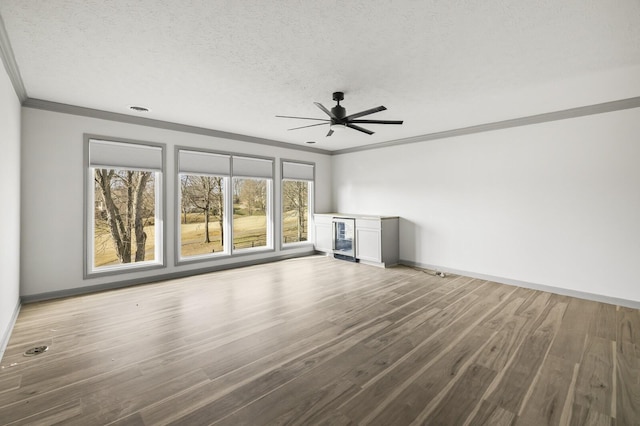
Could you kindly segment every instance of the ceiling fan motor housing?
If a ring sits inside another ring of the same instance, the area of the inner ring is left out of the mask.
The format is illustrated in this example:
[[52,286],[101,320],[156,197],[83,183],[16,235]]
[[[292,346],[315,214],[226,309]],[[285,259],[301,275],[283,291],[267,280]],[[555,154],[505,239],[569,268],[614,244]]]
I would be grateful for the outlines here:
[[339,105],[337,105],[331,109],[331,111],[338,120],[342,120],[346,115],[346,109],[343,107]]

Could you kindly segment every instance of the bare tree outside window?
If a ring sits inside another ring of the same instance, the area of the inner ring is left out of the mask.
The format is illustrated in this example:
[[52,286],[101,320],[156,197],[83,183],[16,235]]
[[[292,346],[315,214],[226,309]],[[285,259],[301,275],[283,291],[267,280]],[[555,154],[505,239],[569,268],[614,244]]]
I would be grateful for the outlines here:
[[220,252],[224,252],[224,178],[213,176],[189,175],[180,175],[181,203],[182,218],[181,223],[181,256],[185,257],[189,256]]
[[155,248],[155,223],[156,211],[155,176],[154,172],[113,169],[94,169],[94,267],[139,262],[154,260]]
[[263,247],[268,245],[267,209],[268,209],[267,179],[249,178],[233,178],[233,187],[234,191],[233,196],[233,245],[235,249],[258,247]]
[[307,181],[289,180],[282,181],[282,217],[283,223],[282,227],[283,243],[290,243],[307,241],[308,237],[309,184]]

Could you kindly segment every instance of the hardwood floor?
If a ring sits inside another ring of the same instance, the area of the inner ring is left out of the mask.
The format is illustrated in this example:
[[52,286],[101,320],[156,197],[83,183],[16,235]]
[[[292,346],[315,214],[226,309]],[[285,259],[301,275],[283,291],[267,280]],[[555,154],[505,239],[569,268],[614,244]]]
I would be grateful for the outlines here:
[[[437,277],[406,267],[383,269],[315,256],[53,301],[23,305],[0,369],[0,424],[139,425],[173,424],[177,425],[346,424],[400,425],[409,424],[452,425],[640,425],[640,311],[458,276]],[[24,358],[23,351],[40,343],[51,347],[45,354]]]

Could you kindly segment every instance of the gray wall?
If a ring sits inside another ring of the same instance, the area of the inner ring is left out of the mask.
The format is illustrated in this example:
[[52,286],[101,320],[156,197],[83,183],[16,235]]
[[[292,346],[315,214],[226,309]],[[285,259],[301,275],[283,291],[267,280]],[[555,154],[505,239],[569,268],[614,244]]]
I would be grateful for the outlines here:
[[0,210],[0,237],[2,241],[0,245],[0,360],[10,334],[12,325],[19,306],[20,264],[20,159],[21,110],[20,103],[4,67],[0,66],[0,152],[0,199],[2,203]]
[[[155,277],[184,273],[201,269],[219,267],[239,262],[260,261],[277,256],[292,255],[297,250],[287,250],[236,257],[180,266],[174,266],[175,176],[174,149],[176,145],[247,154],[275,157],[277,162],[275,182],[279,185],[279,158],[316,162],[316,210],[325,211],[331,208],[331,158],[327,155],[157,128],[24,107],[22,111],[23,137],[22,236],[21,295],[30,298],[37,295],[75,293],[92,286],[115,285],[133,280],[149,280]],[[163,143],[167,145],[165,178],[167,203],[166,219],[167,267],[151,271],[142,271],[83,280],[83,137],[85,133],[118,138]],[[297,252],[310,251],[308,247]],[[276,198],[276,211],[280,204]]]
[[495,279],[502,282],[534,286],[549,286],[571,294],[584,293],[631,301],[640,307],[640,168],[638,164],[640,157],[640,108],[450,138],[421,142],[335,156],[333,163],[333,187],[334,207],[339,211],[400,216],[400,256],[405,262]]

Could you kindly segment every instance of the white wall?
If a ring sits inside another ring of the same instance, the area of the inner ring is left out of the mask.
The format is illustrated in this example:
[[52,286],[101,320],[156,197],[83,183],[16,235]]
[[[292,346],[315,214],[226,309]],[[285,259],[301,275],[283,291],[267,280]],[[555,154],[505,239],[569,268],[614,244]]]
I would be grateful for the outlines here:
[[333,158],[333,185],[334,207],[340,212],[400,215],[400,258],[410,263],[498,278],[504,282],[520,282],[603,296],[640,302],[640,180],[640,108],[515,128],[339,155]]
[[15,314],[19,305],[19,295],[20,277],[19,273],[20,257],[20,142],[21,114],[20,103],[4,67],[0,66],[0,198],[2,205],[0,212],[0,237],[2,241],[0,245],[0,360],[10,334]]
[[[295,252],[291,250],[260,254],[179,266],[174,265],[175,176],[174,163],[174,145],[197,147],[239,153],[276,157],[279,178],[279,158],[316,162],[316,211],[325,211],[331,208],[331,161],[329,156],[320,154],[156,128],[23,107],[23,175],[21,293],[24,297],[57,292],[73,292],[86,287],[170,274],[216,266],[232,262],[243,262]],[[163,143],[167,144],[167,162],[165,174],[167,207],[166,213],[167,267],[145,272],[137,272],[83,280],[83,137],[84,133],[120,138]]]

